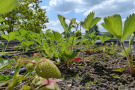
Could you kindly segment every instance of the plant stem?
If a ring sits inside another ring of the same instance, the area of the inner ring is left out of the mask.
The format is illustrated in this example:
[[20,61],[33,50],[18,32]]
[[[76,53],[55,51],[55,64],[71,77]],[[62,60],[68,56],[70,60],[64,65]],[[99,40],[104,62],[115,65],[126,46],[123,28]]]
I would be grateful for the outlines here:
[[19,78],[17,76],[19,72],[20,67],[17,63],[17,65],[15,69],[15,73],[13,78],[13,82],[12,80],[11,82],[6,89],[7,90],[13,90],[13,89],[19,82]]
[[4,47],[4,52],[5,52],[9,43],[9,41],[8,41],[5,48]]
[[18,58],[18,60],[15,67],[15,71],[13,79],[6,89],[7,90],[13,90],[13,89],[20,81],[19,82],[20,78],[18,76],[21,65],[20,63],[19,63],[21,59],[19,60]]
[[125,49],[124,44],[125,43],[121,42],[122,48],[123,48],[125,53],[128,60],[128,61],[130,68],[132,67],[129,56]]
[[133,56],[132,49],[130,47],[131,55],[131,59],[132,69],[133,67]]

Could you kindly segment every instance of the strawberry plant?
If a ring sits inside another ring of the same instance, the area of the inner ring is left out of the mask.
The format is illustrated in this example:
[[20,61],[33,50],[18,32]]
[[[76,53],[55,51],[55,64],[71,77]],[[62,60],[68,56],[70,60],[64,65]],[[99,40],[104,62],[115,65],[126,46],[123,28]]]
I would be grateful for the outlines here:
[[133,63],[133,59],[131,54],[131,57],[129,57],[128,53],[125,48],[124,45],[124,41],[127,37],[131,35],[131,39],[130,38],[129,46],[131,53],[132,54],[132,51],[131,46],[133,43],[134,38],[133,38],[134,36],[130,34],[132,34],[135,30],[135,26],[134,28],[135,22],[135,14],[132,14],[128,17],[127,18],[124,23],[124,27],[122,29],[122,20],[120,15],[118,14],[114,14],[116,15],[106,17],[105,19],[104,17],[104,23],[102,23],[102,26],[117,38],[118,38],[121,44],[127,58],[131,74],[132,75],[134,75],[135,74],[133,70],[134,68]]
[[[95,43],[99,36],[95,35],[95,32],[90,33],[92,34],[87,34],[87,35],[83,37],[83,43],[87,46],[85,46],[88,52],[90,49],[93,49],[92,51],[95,49],[93,48],[97,48],[96,47]],[[90,45],[91,45],[91,46],[90,47]]]
[[10,41],[15,39],[15,32],[11,32],[7,35],[5,34],[3,34],[0,36],[8,41],[5,48],[2,49],[4,49],[3,52],[5,52],[9,42],[10,42]]
[[62,55],[67,63],[67,67],[71,67],[74,60],[72,59],[75,58],[78,54],[79,53],[74,53],[73,50],[73,46],[78,43],[78,41],[76,37],[74,36],[76,35],[74,35],[70,37],[68,37],[68,34],[71,30],[73,25],[76,21],[76,19],[71,19],[69,25],[66,24],[65,20],[66,18],[64,16],[58,15],[59,21],[60,19],[61,24],[63,27],[65,34],[66,38],[65,39],[64,37],[62,41],[65,43],[61,43],[58,45],[62,45],[62,51],[63,49]]
[[84,28],[86,33],[88,33],[91,28],[101,20],[101,18],[99,17],[95,17],[94,19],[94,14],[96,13],[92,12],[85,18],[85,20],[80,22],[82,27]]
[[[36,46],[37,43],[35,42],[37,35],[36,33],[24,30],[25,29],[20,29],[17,31],[15,31],[15,39],[20,41],[20,45],[18,46],[21,46],[23,50],[23,52],[25,52],[31,49],[35,49],[34,46]],[[31,47],[30,48],[30,46],[31,46]]]
[[[17,61],[15,68],[15,72],[13,77],[10,82],[10,83],[6,89],[7,90],[11,90],[22,81],[25,80],[29,82],[29,80],[27,78],[31,76],[33,76],[36,74],[41,77],[45,79],[47,79],[48,85],[50,84],[50,78],[57,78],[61,77],[61,74],[59,70],[55,64],[50,60],[48,59],[42,58],[37,61],[36,59],[32,60],[28,61],[30,60],[21,60],[24,58],[19,58]],[[22,65],[25,65],[23,64],[27,64],[26,66],[27,70],[23,75],[19,75],[19,70]],[[32,84],[29,83],[31,87],[32,88],[33,88]],[[32,77],[30,78],[34,79]],[[7,83],[10,81],[6,82]],[[23,88],[25,87],[24,85]],[[27,87],[29,87],[28,85]]]
[[[8,12],[14,9],[17,5],[17,0],[0,0],[0,15]],[[13,60],[4,60],[0,58],[0,70],[2,70],[6,68],[6,67],[10,67],[14,62]],[[7,40],[8,40],[8,42],[5,48],[4,47],[4,43],[0,44],[2,45],[2,50],[3,48],[2,52],[6,52],[5,51],[9,42],[14,39],[13,36],[15,34],[11,33],[8,35],[6,35],[2,34],[1,36]],[[11,78],[7,76],[6,75],[6,79],[2,79],[4,81],[8,80],[9,79]],[[0,19],[0,23],[4,21],[5,21],[5,18],[4,20],[1,16]],[[0,25],[0,29],[1,29],[5,26],[2,25]],[[2,76],[0,77],[2,78]]]

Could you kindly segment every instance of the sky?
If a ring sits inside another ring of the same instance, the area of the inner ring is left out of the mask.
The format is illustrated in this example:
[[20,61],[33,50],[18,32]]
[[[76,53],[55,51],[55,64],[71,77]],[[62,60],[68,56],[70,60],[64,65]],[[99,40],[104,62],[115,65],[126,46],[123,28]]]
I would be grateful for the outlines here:
[[[123,24],[124,22],[124,21],[130,14],[135,13],[135,0],[42,0],[44,2],[40,3],[40,5],[41,8],[46,9],[47,12],[46,13],[47,18],[49,18],[49,23],[46,23],[47,27],[47,29],[50,29],[62,33],[64,30],[61,25],[58,19],[57,15],[59,14],[65,17],[70,19],[75,18],[76,18],[78,23],[79,22],[82,20],[84,20],[87,15],[91,12],[95,12],[95,17],[100,17],[102,18],[97,24],[101,32],[106,32],[106,30],[102,27],[101,23],[103,22],[104,17],[110,16],[116,14],[120,14],[122,18]],[[82,30],[83,34],[85,31],[86,30]],[[68,23],[69,23],[68,19],[67,22]],[[44,31],[46,30],[45,28]]]

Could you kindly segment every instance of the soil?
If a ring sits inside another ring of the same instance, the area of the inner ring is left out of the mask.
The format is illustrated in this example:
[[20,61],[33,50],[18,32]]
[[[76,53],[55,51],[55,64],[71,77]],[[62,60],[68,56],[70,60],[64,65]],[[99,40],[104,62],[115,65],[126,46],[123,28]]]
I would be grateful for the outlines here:
[[[61,62],[58,66],[62,74],[62,81],[57,83],[61,89],[62,90],[135,90],[135,77],[131,76],[130,73],[126,57],[118,54],[111,54],[107,52],[103,52],[102,50],[99,50],[97,51],[86,53],[86,51],[80,51],[80,56],[83,60],[73,63],[72,67],[68,68],[65,62]],[[122,72],[119,72],[113,71],[120,68],[123,67],[126,69]],[[119,47],[115,47],[116,50],[120,51],[123,50]],[[1,74],[3,73],[7,73],[7,71],[3,70],[5,71],[0,72]],[[14,68],[12,67],[13,68],[8,68],[10,71]],[[135,57],[135,52],[134,55]]]
[[[58,82],[58,84],[61,88],[61,90],[135,90],[135,77],[132,77],[129,70],[126,57],[119,55],[120,54],[114,55],[110,54],[102,52],[103,51],[96,51],[98,52],[87,55],[84,56],[84,60],[82,61],[77,62],[79,63],[74,63],[72,67],[71,68],[67,68],[66,65],[60,64],[59,68],[62,74],[63,80],[62,82]],[[119,72],[113,71],[120,68],[123,67],[126,69],[122,72]]]

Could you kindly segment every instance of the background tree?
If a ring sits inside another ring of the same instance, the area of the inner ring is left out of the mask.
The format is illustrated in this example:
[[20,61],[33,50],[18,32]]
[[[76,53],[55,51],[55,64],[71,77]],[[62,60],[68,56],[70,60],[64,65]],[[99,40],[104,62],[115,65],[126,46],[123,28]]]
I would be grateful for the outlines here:
[[103,33],[102,34],[102,35],[107,37],[114,38],[114,35],[109,32],[105,32]]
[[89,29],[89,33],[91,33],[95,31],[96,36],[97,35],[100,35],[100,31],[99,30],[98,25],[95,24],[92,28]]
[[23,28],[23,29],[32,31],[38,33],[42,32],[42,29],[46,28],[45,22],[46,23],[48,22],[48,18],[45,16],[46,10],[47,9],[42,9],[39,7],[39,3],[43,2],[40,0],[18,0],[18,6],[12,11],[8,13],[0,15],[7,20],[5,20],[5,21],[0,24],[8,25],[8,27],[5,27],[0,30],[3,31],[7,31],[8,33],[18,29]]

